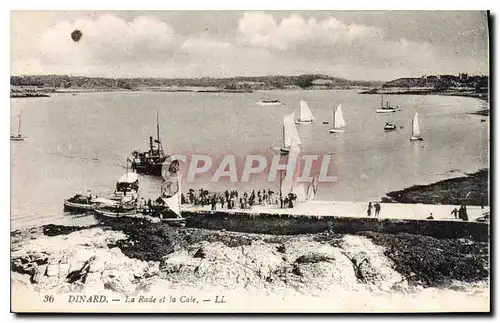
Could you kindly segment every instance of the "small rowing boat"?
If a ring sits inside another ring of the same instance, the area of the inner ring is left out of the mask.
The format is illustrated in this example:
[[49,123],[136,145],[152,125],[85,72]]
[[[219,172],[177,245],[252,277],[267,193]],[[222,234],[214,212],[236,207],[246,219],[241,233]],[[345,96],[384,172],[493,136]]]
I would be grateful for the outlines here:
[[108,218],[117,218],[121,217],[134,215],[138,214],[138,213],[135,208],[129,210],[116,208],[117,209],[100,209],[98,208],[93,211],[95,211],[97,215]]
[[76,195],[68,199],[64,200],[63,207],[64,205],[64,211],[68,212],[77,213],[83,213],[91,211],[96,209],[97,207],[105,205],[114,205],[118,202],[108,199],[104,198],[97,197],[99,198],[94,198],[90,195],[86,197],[80,194],[76,194]]

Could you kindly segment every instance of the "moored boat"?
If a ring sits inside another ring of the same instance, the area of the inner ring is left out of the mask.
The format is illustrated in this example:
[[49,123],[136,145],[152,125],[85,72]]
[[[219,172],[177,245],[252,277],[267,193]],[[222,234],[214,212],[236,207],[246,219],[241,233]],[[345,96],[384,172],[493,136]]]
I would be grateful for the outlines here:
[[396,125],[395,122],[391,121],[389,121],[385,123],[384,128],[385,131],[392,131],[396,129]]
[[90,193],[88,197],[86,197],[80,194],[76,194],[76,195],[68,199],[64,200],[63,204],[64,208],[64,211],[74,213],[82,213],[89,212],[94,210],[98,207],[104,205],[113,205],[117,203],[117,202],[110,199],[103,198],[99,197],[92,197]]
[[394,121],[390,120],[390,118],[388,115],[387,121],[384,126],[384,131],[391,131],[396,130],[396,123]]
[[260,101],[257,102],[258,105],[265,106],[269,106],[282,105],[282,102],[280,100],[276,100],[267,99]]
[[381,100],[381,104],[380,108],[376,109],[376,112],[379,113],[389,113],[396,112],[397,110],[396,108],[392,107],[389,105],[388,101],[386,101],[386,105],[384,106],[383,94],[382,93]]
[[129,172],[120,177],[117,181],[114,192],[110,199],[120,201],[126,198],[133,198],[137,199],[139,188],[139,179],[137,173]]
[[[164,153],[162,145],[159,136],[160,129],[159,124],[158,110],[157,112],[157,137],[154,141],[152,136],[149,137],[149,150],[144,152],[140,152],[136,150],[132,152],[132,162],[131,167],[138,173],[140,173],[157,176],[161,176],[162,163],[164,162],[168,156]],[[154,142],[158,145],[155,147]]]
[[117,218],[121,217],[134,215],[138,214],[137,210],[136,210],[135,206],[132,208],[121,207],[107,208],[97,208],[93,211],[97,214],[96,215],[107,218]]

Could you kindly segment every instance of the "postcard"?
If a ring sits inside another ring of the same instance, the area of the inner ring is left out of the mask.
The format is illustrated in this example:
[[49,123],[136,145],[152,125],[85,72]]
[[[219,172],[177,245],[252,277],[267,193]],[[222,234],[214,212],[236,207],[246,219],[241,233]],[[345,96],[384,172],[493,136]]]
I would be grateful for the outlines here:
[[12,312],[210,313],[409,313],[490,312],[490,138],[489,11],[326,11],[11,11],[10,131],[11,171],[10,255]]

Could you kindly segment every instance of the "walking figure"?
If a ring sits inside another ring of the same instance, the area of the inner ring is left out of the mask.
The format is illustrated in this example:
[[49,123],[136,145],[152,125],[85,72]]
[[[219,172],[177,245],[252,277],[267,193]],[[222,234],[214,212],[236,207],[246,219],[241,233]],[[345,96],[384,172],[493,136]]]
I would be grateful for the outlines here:
[[379,203],[377,201],[374,205],[375,211],[375,217],[378,217],[380,213],[381,207]]
[[372,208],[372,204],[370,201],[368,207],[367,212],[367,216],[370,217],[371,215]]

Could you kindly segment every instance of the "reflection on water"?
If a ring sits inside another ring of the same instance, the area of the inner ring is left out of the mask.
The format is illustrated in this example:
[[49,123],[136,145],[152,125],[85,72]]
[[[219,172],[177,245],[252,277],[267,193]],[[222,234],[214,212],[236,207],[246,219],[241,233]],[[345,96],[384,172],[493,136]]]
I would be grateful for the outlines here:
[[[302,152],[321,155],[332,154],[331,168],[339,178],[339,182],[332,186],[320,187],[316,198],[361,201],[379,199],[385,192],[436,180],[436,174],[445,174],[454,169],[471,172],[488,165],[488,125],[479,121],[484,117],[468,114],[481,108],[483,102],[465,97],[393,95],[389,97],[391,104],[402,106],[402,111],[390,115],[399,127],[395,132],[385,132],[383,128],[387,115],[375,113],[375,108],[379,106],[380,97],[375,95],[361,95],[354,91],[274,91],[271,96],[282,101],[284,106],[260,106],[255,103],[261,99],[261,93],[232,94],[228,93],[155,93],[151,92],[107,93],[56,94],[49,98],[11,98],[11,131],[15,131],[17,114],[23,108],[23,131],[29,138],[23,142],[11,142],[12,200],[11,204],[13,225],[36,219],[63,219],[62,205],[63,199],[87,189],[97,192],[112,191],[117,178],[123,174],[126,161],[133,149],[147,149],[149,136],[155,133],[155,108],[159,110],[162,141],[166,151],[174,153],[206,152],[213,156],[259,154],[276,154],[274,148],[281,146],[283,116],[297,110],[301,98],[307,100],[316,119],[313,125],[299,125],[298,130],[303,142]],[[195,183],[184,183],[182,188],[209,188],[214,190],[278,188],[278,183],[268,183],[265,176],[258,177],[249,184],[199,181]],[[346,132],[341,134],[329,134],[330,126],[332,109],[342,102],[343,114],[347,124]],[[156,196],[162,179],[141,176],[141,194],[147,198]],[[411,119],[416,107],[420,113],[420,127],[425,142],[410,143]]]

